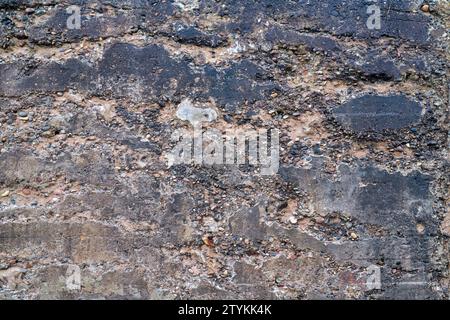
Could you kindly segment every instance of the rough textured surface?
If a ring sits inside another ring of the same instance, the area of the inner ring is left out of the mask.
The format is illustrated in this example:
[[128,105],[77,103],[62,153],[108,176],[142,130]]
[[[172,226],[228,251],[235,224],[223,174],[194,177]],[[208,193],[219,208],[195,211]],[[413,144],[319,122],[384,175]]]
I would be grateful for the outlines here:
[[[374,1],[381,8],[381,30],[367,29],[367,8],[373,1],[349,0],[274,1],[136,0],[65,1],[43,0],[0,0],[0,299],[178,299],[247,299],[449,299],[450,212],[448,208],[448,73],[449,5],[447,1],[429,1],[431,11],[423,12],[419,0]],[[177,118],[177,107],[186,100],[198,107],[210,108],[207,127],[221,130],[280,129],[280,169],[275,176],[260,176],[254,166],[176,164],[168,168],[166,156],[174,146],[171,136],[176,129],[190,129],[190,124]],[[66,8],[73,4],[81,6],[81,29],[68,30]],[[365,285],[373,265],[381,270],[381,289],[370,289]]]

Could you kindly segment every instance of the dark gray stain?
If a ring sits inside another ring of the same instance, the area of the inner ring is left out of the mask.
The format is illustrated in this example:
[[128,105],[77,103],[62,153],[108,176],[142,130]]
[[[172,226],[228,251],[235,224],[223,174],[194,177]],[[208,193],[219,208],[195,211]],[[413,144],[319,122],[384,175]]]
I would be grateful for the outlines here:
[[203,2],[203,10],[214,10],[220,15],[231,17],[237,20],[225,25],[229,31],[245,33],[251,31],[259,24],[258,19],[270,18],[289,26],[289,30],[305,31],[305,30],[326,32],[338,36],[350,36],[361,39],[378,38],[386,36],[399,38],[416,43],[426,43],[428,39],[429,26],[430,18],[418,10],[414,2],[403,0],[390,0],[377,3],[381,8],[382,22],[380,30],[368,30],[366,23],[368,17],[367,8],[371,3],[357,0],[331,0],[327,1],[315,0],[306,0],[294,1],[284,0],[280,1],[272,0],[265,0],[256,2],[250,1],[229,0],[218,3]]
[[185,44],[190,44],[214,48],[227,45],[228,43],[227,38],[223,36],[204,32],[196,27],[188,26],[181,24],[176,24],[173,28],[174,30],[171,35],[177,42]]
[[141,48],[129,44],[119,43],[113,45],[105,51],[103,58],[97,66],[91,66],[77,59],[71,59],[63,63],[51,63],[41,66],[37,64],[31,66],[20,63],[0,64],[0,71],[2,75],[0,82],[0,94],[7,96],[17,96],[33,92],[60,92],[71,88],[89,92],[102,96],[118,98],[127,97],[141,101],[153,101],[157,95],[176,102],[175,96],[183,95],[207,100],[211,96],[217,100],[220,106],[232,110],[245,101],[253,102],[262,99],[267,96],[275,89],[280,89],[279,85],[273,83],[270,73],[248,60],[242,60],[224,68],[220,68],[208,65],[196,70],[191,67],[191,62],[185,57],[177,58],[171,57],[163,47],[158,45],[151,45]]
[[416,123],[420,120],[422,109],[420,104],[402,95],[383,96],[371,95],[365,95],[354,99],[336,108],[333,112],[338,122],[342,125],[356,132],[367,132],[374,131],[378,132],[386,129],[390,130],[403,128]]

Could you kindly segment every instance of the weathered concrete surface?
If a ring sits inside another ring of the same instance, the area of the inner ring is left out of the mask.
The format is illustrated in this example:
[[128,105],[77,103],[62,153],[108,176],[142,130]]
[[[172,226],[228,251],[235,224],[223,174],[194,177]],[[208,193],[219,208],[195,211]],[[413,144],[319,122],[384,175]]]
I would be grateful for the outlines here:
[[[448,299],[450,215],[448,208],[448,52],[449,4],[445,1],[429,1],[431,12],[421,11],[422,0],[379,1],[382,28],[373,31],[366,27],[368,0],[236,1],[177,0],[173,1],[106,0],[96,1],[0,0],[0,299],[241,299]],[[221,131],[277,128],[280,132],[280,169],[275,176],[261,176],[253,165],[167,165],[166,155],[174,148],[173,132],[190,128],[190,109],[177,114],[177,108],[188,100],[205,116],[205,127]],[[81,6],[81,29],[67,29],[67,6]],[[374,266],[380,270],[381,289],[366,286]]]

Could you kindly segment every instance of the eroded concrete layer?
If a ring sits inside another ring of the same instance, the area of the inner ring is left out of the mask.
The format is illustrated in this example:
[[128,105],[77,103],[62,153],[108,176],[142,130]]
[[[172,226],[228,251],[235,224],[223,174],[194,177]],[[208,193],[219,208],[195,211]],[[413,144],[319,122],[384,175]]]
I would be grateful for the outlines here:
[[[97,299],[213,299],[318,299],[448,299],[448,243],[450,219],[448,212],[447,112],[448,86],[446,77],[449,3],[433,0],[428,11],[421,10],[421,1],[380,1],[382,16],[380,31],[366,28],[368,2],[359,1],[106,1],[0,1],[0,244],[0,299]],[[280,168],[274,176],[260,176],[258,166],[167,164],[167,155],[175,145],[171,135],[178,129],[190,130],[205,115],[205,128],[244,134],[247,130],[277,128],[280,132]],[[68,5],[81,6],[81,30],[67,30]],[[375,266],[380,272],[381,288],[367,286]]]

